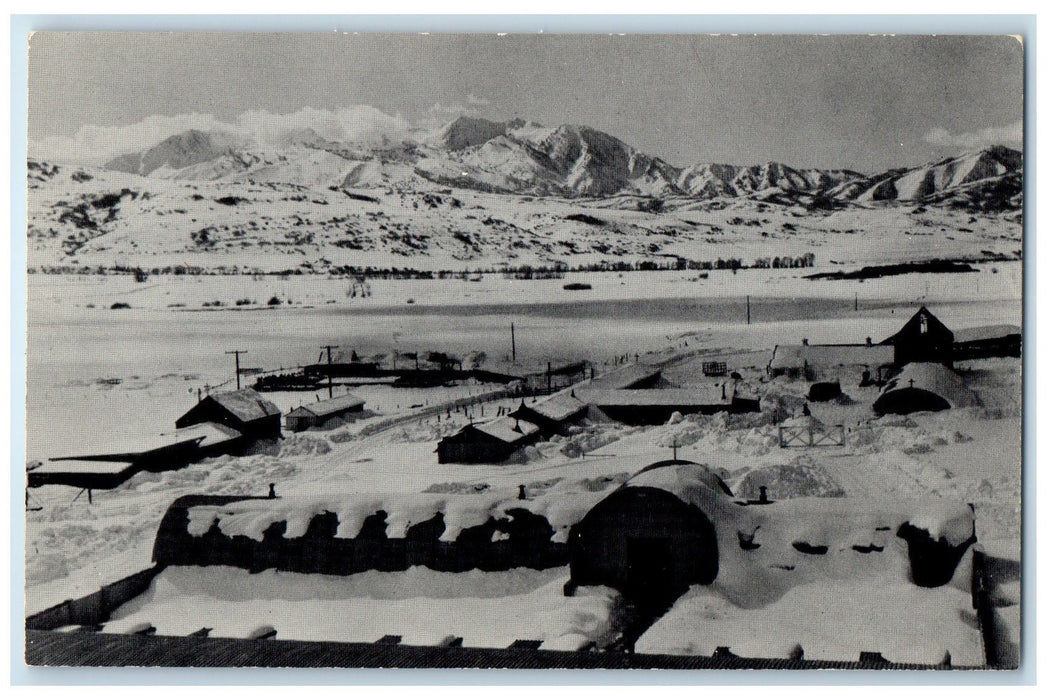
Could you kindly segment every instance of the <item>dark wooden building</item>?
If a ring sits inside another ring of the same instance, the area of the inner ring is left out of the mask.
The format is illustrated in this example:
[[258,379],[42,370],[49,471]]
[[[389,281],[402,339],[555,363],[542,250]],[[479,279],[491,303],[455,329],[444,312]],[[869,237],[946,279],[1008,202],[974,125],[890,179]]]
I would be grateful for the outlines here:
[[525,420],[509,416],[504,416],[487,422],[467,425],[457,433],[442,439],[437,445],[438,463],[496,463],[506,461],[518,450],[539,440],[542,434],[538,426]]
[[352,394],[345,395],[301,406],[290,411],[286,420],[287,428],[294,432],[302,431],[312,427],[322,426],[330,420],[338,418],[345,418],[362,412],[366,403],[363,399]]
[[930,362],[952,367],[954,336],[953,332],[925,307],[921,306],[919,310],[908,320],[898,332],[882,341],[880,345],[889,345],[894,347],[894,366],[901,367],[912,362]]
[[953,360],[963,360],[994,357],[1021,357],[1022,331],[1020,327],[1007,324],[1003,324],[956,330],[954,336]]
[[544,436],[566,433],[567,426],[580,420],[586,416],[588,411],[588,405],[577,398],[572,393],[555,395],[545,400],[529,403],[523,398],[519,407],[508,415],[537,425]]
[[183,428],[207,422],[217,423],[234,429],[250,440],[275,439],[281,437],[281,413],[278,407],[252,389],[244,389],[236,391],[213,394],[205,397],[177,420],[175,424],[177,428]]
[[734,389],[726,383],[715,385],[705,385],[685,388],[604,390],[590,391],[583,395],[584,400],[594,406],[608,418],[630,425],[651,425],[664,424],[675,412],[683,415],[702,414],[758,412],[760,408],[759,399],[739,396]]
[[[715,528],[709,516],[698,507],[668,489],[639,477],[650,471],[694,464],[684,460],[670,460],[650,465],[592,508],[570,531],[568,546],[570,561],[570,585],[606,585],[620,590],[635,600],[655,603],[672,600],[694,584],[709,584],[716,578],[719,568],[718,546]],[[721,480],[708,472],[708,487],[719,490],[729,499],[732,493]]]

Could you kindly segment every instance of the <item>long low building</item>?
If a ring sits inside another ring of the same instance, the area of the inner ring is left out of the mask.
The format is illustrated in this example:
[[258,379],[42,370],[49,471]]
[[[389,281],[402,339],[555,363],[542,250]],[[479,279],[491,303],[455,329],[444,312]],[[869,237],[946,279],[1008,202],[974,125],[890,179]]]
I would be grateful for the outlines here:
[[957,360],[973,359],[991,357],[1021,357],[1022,329],[1018,326],[1006,324],[961,329],[954,332],[953,358]]
[[799,345],[776,345],[767,368],[768,377],[783,376],[811,381],[826,379],[841,380],[853,375],[856,380],[862,372],[868,371],[871,379],[881,379],[885,371],[892,367],[895,357],[895,348],[886,345],[854,344],[822,345],[803,344]]
[[591,390],[586,392],[582,398],[609,418],[629,425],[651,425],[665,423],[675,412],[683,415],[700,414],[758,412],[760,408],[759,399],[742,397],[725,384],[684,388],[656,389]]
[[141,471],[158,472],[176,470],[205,458],[225,454],[236,454],[249,444],[248,440],[236,430],[218,423],[204,422],[176,430],[169,434],[156,436],[152,444],[147,443],[136,451],[81,455],[55,458],[29,471],[27,476],[28,486],[32,488],[52,484],[99,490],[115,488]]
[[343,418],[355,413],[360,413],[364,410],[365,400],[352,394],[346,394],[342,396],[320,401],[295,408],[287,414],[286,423],[287,429],[296,432],[323,425],[332,419]]

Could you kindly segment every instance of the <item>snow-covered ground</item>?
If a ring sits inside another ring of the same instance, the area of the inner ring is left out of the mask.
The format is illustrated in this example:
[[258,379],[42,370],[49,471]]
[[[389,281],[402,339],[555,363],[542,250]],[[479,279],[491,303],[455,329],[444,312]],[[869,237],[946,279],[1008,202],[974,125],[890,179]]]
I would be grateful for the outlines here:
[[[877,341],[896,331],[923,302],[952,329],[991,323],[1020,323],[1021,267],[1002,262],[968,275],[911,276],[856,282],[799,280],[793,271],[711,273],[708,280],[692,280],[687,272],[592,276],[593,290],[567,294],[562,280],[511,282],[486,276],[482,282],[375,281],[373,298],[346,299],[346,281],[314,278],[169,278],[156,286],[123,278],[30,277],[27,454],[30,459],[133,446],[140,437],[172,430],[174,420],[196,402],[196,388],[230,383],[233,363],[224,350],[248,348],[245,364],[269,369],[316,361],[321,343],[336,342],[362,353],[437,349],[458,353],[485,351],[493,368],[507,368],[508,324],[513,320],[522,361],[541,367],[546,360],[589,358],[605,373],[619,358],[669,362],[663,375],[677,386],[702,382],[701,360],[722,356],[754,393],[797,411],[803,404],[806,384],[763,377],[768,354],[775,343]],[[672,455],[710,465],[742,496],[768,484],[772,498],[844,495],[875,505],[906,497],[974,504],[979,540],[991,555],[1017,562],[1020,550],[1021,438],[1021,361],[1006,359],[962,363],[956,367],[984,406],[915,416],[876,418],[870,407],[877,390],[857,387],[857,376],[842,381],[849,402],[810,405],[816,419],[847,429],[844,447],[781,450],[769,414],[695,416],[644,429],[594,421],[526,450],[521,459],[502,465],[437,464],[436,442],[470,420],[463,412],[410,419],[414,407],[482,393],[490,386],[470,384],[431,391],[354,387],[381,416],[329,430],[290,435],[275,449],[238,458],[222,457],[163,474],[143,474],[87,503],[74,489],[53,485],[32,490],[26,532],[27,611],[38,610],[147,567],[158,522],[174,498],[191,493],[262,494],[272,481],[281,495],[305,501],[331,493],[464,492],[485,484],[494,489],[592,479],[612,485],[646,465]],[[461,599],[434,609],[431,626],[396,630],[386,622],[427,607],[423,597],[377,603],[350,586],[331,593],[344,604],[346,620],[374,618],[374,626],[358,623],[365,642],[389,634],[419,635],[417,643],[438,643],[437,635],[475,635],[480,628],[453,628],[452,620],[474,614],[507,636],[474,642],[501,647],[516,637],[581,642],[572,624],[548,626],[538,614],[515,622],[508,611],[528,609],[591,617],[594,625],[614,604],[603,592],[585,599],[587,608],[564,612],[561,590],[565,572],[528,574],[533,587],[499,594],[512,603],[504,617],[495,599]],[[730,608],[712,592],[693,592],[641,642],[671,652],[716,643],[746,654],[745,630],[758,622],[788,630],[810,657],[857,658],[808,617],[797,616],[799,587],[756,611]],[[256,577],[258,601],[280,601],[271,614],[214,615],[202,600],[243,572],[224,572],[208,583],[174,572],[156,583],[144,612],[122,611],[120,620],[171,624],[171,609],[201,609],[192,629],[243,622],[226,633],[241,636],[266,623],[282,638],[293,637],[296,621],[322,617],[322,608],[286,604],[287,586]],[[208,299],[267,298],[274,293],[303,303],[252,312],[225,307],[187,312]],[[834,584],[867,600],[869,616],[893,589],[872,576]],[[719,638],[681,635],[674,627],[712,611],[723,623]],[[948,648],[959,664],[965,629],[949,625],[941,630],[941,644],[923,644],[924,657]],[[912,593],[897,610],[953,610],[960,599]],[[1001,596],[1012,603],[1001,608],[1012,640],[1017,639],[1018,589],[1012,584]],[[911,639],[883,636],[868,641],[906,655]],[[387,430],[364,431],[365,425],[396,415],[404,419]],[[315,396],[288,393],[275,396],[284,409]],[[485,416],[511,404],[505,399],[483,402]],[[744,295],[752,296],[753,324],[744,323]],[[116,300],[131,303],[130,310],[109,310]]]
[[156,634],[187,635],[207,626],[212,636],[245,638],[262,628],[276,629],[276,638],[349,642],[373,642],[387,635],[401,636],[403,645],[441,645],[460,637],[464,646],[504,648],[516,640],[538,640],[544,649],[576,650],[592,642],[599,644],[610,641],[619,594],[605,587],[580,588],[574,597],[564,597],[562,589],[569,576],[566,568],[543,570],[517,569],[501,572],[472,571],[454,574],[415,567],[403,572],[370,571],[348,576],[307,575],[270,570],[254,575],[240,569],[221,567],[170,567],[157,576],[147,591],[115,611],[103,631],[125,633],[143,625],[156,627]]

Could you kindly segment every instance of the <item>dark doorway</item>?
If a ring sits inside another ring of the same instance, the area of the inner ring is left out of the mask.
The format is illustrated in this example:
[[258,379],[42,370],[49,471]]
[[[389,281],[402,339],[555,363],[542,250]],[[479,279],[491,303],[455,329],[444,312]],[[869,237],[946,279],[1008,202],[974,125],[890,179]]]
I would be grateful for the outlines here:
[[628,537],[626,546],[627,570],[626,593],[633,598],[651,600],[664,598],[672,593],[670,542],[667,538],[639,537]]

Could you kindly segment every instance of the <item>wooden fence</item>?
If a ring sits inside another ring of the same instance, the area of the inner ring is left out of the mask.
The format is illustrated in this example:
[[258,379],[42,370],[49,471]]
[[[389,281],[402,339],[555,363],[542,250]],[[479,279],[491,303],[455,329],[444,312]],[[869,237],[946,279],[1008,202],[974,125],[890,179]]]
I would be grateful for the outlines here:
[[779,444],[781,448],[794,447],[840,447],[845,446],[845,429],[844,425],[824,426],[778,426]]

